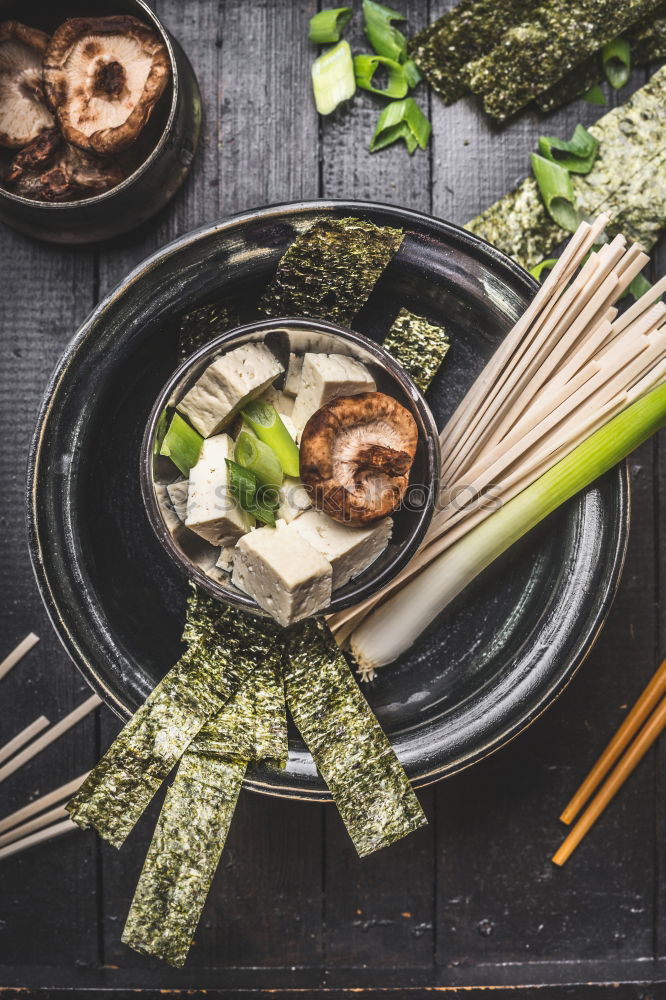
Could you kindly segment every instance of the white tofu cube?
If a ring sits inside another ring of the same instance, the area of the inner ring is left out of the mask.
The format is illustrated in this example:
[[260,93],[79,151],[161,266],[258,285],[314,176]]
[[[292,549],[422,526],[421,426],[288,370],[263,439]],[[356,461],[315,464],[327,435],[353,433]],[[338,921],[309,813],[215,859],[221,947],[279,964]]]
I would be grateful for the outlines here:
[[343,355],[306,353],[304,356],[300,386],[292,414],[292,420],[300,434],[308,420],[321,406],[340,396],[353,395],[369,391],[376,391],[376,384],[366,367],[354,359]]
[[240,508],[228,489],[228,472],[225,459],[233,459],[234,443],[227,434],[221,434],[204,440],[198,462],[190,471],[186,526],[216,546],[233,545],[241,535],[250,530],[254,522],[253,518]]
[[166,490],[173,506],[173,509],[180,521],[184,523],[186,521],[189,486],[188,480],[184,479],[167,485]]
[[284,388],[284,392],[288,395],[293,397],[299,393],[303,363],[303,356],[290,352]]
[[287,530],[298,534],[324,555],[333,567],[333,590],[337,589],[361,573],[377,559],[387,546],[392,532],[392,519],[387,517],[366,528],[356,528],[339,523],[321,511],[312,509],[304,512],[297,519],[293,519]]
[[311,507],[311,502],[309,494],[298,478],[285,476],[283,482],[278,491],[278,505],[277,517],[289,523]]
[[264,344],[248,344],[237,348],[213,362],[180,402],[177,408],[205,438],[223,429],[232,419],[245,402],[261,394],[284,369],[269,349]]
[[172,535],[176,534],[182,526],[182,522],[176,513],[173,503],[169,494],[167,486],[159,483],[155,485],[155,494],[157,503],[167,528]]
[[273,528],[265,526],[243,536],[236,547],[232,581],[240,589],[249,595],[283,627],[324,610],[330,603],[332,591],[332,569],[327,559],[300,536],[282,527]]
[[284,416],[291,417],[294,405],[294,401],[293,397],[273,387],[269,387],[261,396],[262,401],[266,401],[275,407],[280,416],[284,418]]

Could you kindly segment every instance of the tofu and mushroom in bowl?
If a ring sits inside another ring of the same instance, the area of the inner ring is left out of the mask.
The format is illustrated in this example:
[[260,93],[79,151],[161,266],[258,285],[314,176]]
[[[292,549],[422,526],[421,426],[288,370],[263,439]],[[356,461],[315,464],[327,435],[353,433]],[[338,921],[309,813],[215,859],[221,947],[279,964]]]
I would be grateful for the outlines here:
[[424,398],[389,354],[366,338],[321,321],[288,319],[254,323],[218,338],[183,364],[158,398],[144,439],[142,485],[150,520],[165,545],[195,580],[220,599],[255,612],[271,615],[283,628],[312,615],[328,613],[367,598],[401,570],[423,539],[433,510],[438,454],[437,431]]

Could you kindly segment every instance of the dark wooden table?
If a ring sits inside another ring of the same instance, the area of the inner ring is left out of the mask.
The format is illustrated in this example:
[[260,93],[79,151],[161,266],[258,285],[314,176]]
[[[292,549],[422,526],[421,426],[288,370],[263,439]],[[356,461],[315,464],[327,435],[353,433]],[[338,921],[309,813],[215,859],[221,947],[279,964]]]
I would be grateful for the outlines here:
[[[473,769],[421,793],[430,826],[389,850],[360,863],[334,808],[243,795],[186,970],[176,971],[135,954],[120,943],[121,930],[156,815],[158,802],[119,854],[90,833],[77,832],[2,863],[0,871],[0,987],[50,993],[204,990],[225,997],[270,990],[281,996],[324,994],[331,999],[365,986],[371,995],[424,996],[435,987],[450,993],[491,985],[555,998],[606,995],[612,982],[616,999],[666,996],[666,926],[664,746],[650,754],[567,867],[558,871],[548,860],[563,833],[556,816],[666,651],[665,617],[659,601],[666,548],[666,439],[645,444],[631,459],[632,533],[623,582],[608,623],[590,657],[561,698],[527,733]],[[202,142],[190,180],[169,208],[141,231],[99,248],[65,249],[43,245],[4,229],[0,233],[0,473],[1,493],[0,657],[31,629],[42,641],[0,689],[0,744],[42,712],[57,720],[87,696],[88,688],[58,643],[41,604],[29,565],[24,522],[25,457],[41,394],[62,349],[97,300],[146,255],[187,230],[247,208],[320,196],[379,200],[411,207],[462,224],[521,179],[539,133],[568,136],[576,123],[595,121],[600,109],[580,101],[544,122],[528,112],[503,130],[493,129],[469,100],[446,109],[422,87],[419,95],[433,122],[433,140],[426,153],[395,148],[371,157],[366,149],[379,109],[370,95],[358,96],[348,113],[319,122],[310,98],[307,24],[317,0],[158,0],[157,11],[185,46],[199,77],[207,117]],[[91,767],[118,731],[118,721],[103,707],[0,787],[0,816]],[[452,3],[399,0],[415,31]],[[359,16],[353,33],[361,46]],[[666,270],[663,248],[656,268]]]

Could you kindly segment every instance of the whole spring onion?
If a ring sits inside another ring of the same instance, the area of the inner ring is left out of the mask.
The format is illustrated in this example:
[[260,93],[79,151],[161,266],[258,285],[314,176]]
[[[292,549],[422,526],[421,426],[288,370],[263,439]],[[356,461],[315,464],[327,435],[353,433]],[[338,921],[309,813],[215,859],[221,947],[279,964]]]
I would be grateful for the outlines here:
[[650,436],[666,425],[666,384],[662,384],[625,409],[553,466],[548,472],[474,528],[365,619],[352,635],[352,651],[362,670],[368,672],[395,660],[410,647],[424,630],[479,573],[543,519],[618,463]]
[[407,41],[404,35],[392,25],[392,21],[406,21],[405,16],[396,11],[370,0],[363,0],[364,31],[369,42],[376,54],[393,60],[397,62],[403,62],[407,57]]
[[269,487],[277,490],[282,483],[284,477],[282,468],[276,454],[269,446],[247,431],[240,431],[235,446],[234,455],[236,462],[253,473],[256,477],[259,485]]
[[203,437],[182,418],[179,413],[175,413],[161,444],[160,454],[171,459],[183,475],[188,476],[191,468],[197,463],[203,442]]
[[531,158],[533,172],[546,208],[550,216],[561,228],[571,232],[575,231],[580,221],[578,211],[574,204],[574,190],[569,172],[563,167],[542,156],[532,153]]
[[274,452],[285,475],[295,477],[299,476],[299,450],[280,417],[275,407],[268,403],[257,400],[247,404],[241,411],[243,418],[258,438]]
[[[401,98],[407,94],[409,87],[406,73],[403,66],[391,59],[376,55],[362,54],[354,57],[354,69],[357,86],[373,93],[392,98]],[[385,88],[376,87],[373,83],[373,77],[380,65],[386,68],[388,75],[388,82]]]
[[326,44],[338,42],[342,32],[352,16],[352,10],[349,6],[339,8],[322,10],[310,19],[309,28],[309,40],[316,44]]
[[381,113],[369,148],[371,153],[384,148],[401,139],[405,141],[410,156],[419,145],[422,150],[426,148],[431,132],[431,124],[416,103],[413,98],[409,97],[402,100],[390,102]]
[[597,105],[604,106],[608,103],[600,85],[596,84],[589,88],[581,97],[586,101]]
[[570,172],[585,174],[590,171],[598,153],[599,143],[597,139],[589,133],[582,124],[578,124],[574,130],[571,140],[563,140],[556,137],[539,137],[538,144],[540,154],[547,159],[562,166]]
[[277,494],[261,488],[254,473],[231,459],[225,459],[228,473],[229,490],[242,509],[263,523],[275,527],[275,510],[277,506]]
[[602,63],[606,78],[614,89],[620,89],[628,82],[631,71],[631,60],[630,43],[625,39],[617,38],[605,44],[602,50]]
[[340,104],[354,95],[356,88],[353,60],[349,43],[341,40],[338,44],[322,53],[312,64],[312,81],[315,103],[318,113],[325,115],[332,113]]

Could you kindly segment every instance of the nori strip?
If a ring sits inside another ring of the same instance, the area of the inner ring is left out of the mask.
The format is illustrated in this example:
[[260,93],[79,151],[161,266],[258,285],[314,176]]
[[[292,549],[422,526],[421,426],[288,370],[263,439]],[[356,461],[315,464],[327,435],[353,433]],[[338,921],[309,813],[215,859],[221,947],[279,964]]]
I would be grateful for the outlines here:
[[402,307],[383,342],[383,347],[388,350],[412,378],[423,393],[427,390],[451,345],[444,328],[410,312]]
[[331,793],[359,855],[364,856],[391,844],[424,825],[427,821],[412,787],[387,738],[365,699],[345,659],[324,623],[309,618],[289,633],[284,669],[286,699],[294,721]]
[[464,76],[472,92],[482,97],[485,111],[500,121],[523,107],[533,98],[550,87],[606,43],[624,32],[629,27],[652,16],[663,0],[550,0],[531,14],[530,18],[511,28],[503,34],[493,50],[466,66]]
[[155,793],[207,720],[219,711],[249,674],[270,654],[275,642],[272,632],[262,628],[255,619],[220,604],[196,589],[189,601],[183,640],[189,645],[186,651],[124,728],[67,806],[72,819],[84,829],[91,825],[114,846],[120,847]]
[[307,316],[326,319],[347,325],[366,301],[380,276],[400,246],[403,236],[402,230],[378,226],[357,218],[326,218],[317,221],[304,233],[297,237],[282,257],[275,275],[262,296],[259,308],[268,316]]
[[462,73],[464,66],[471,60],[478,58],[493,48],[501,34],[523,19],[526,13],[537,6],[536,0],[464,0],[408,42],[410,54],[420,70],[447,105],[459,99],[468,89]]
[[180,360],[184,360],[201,347],[208,343],[216,337],[240,324],[241,320],[240,314],[236,307],[224,301],[200,307],[186,314],[181,318],[178,342],[178,352]]

